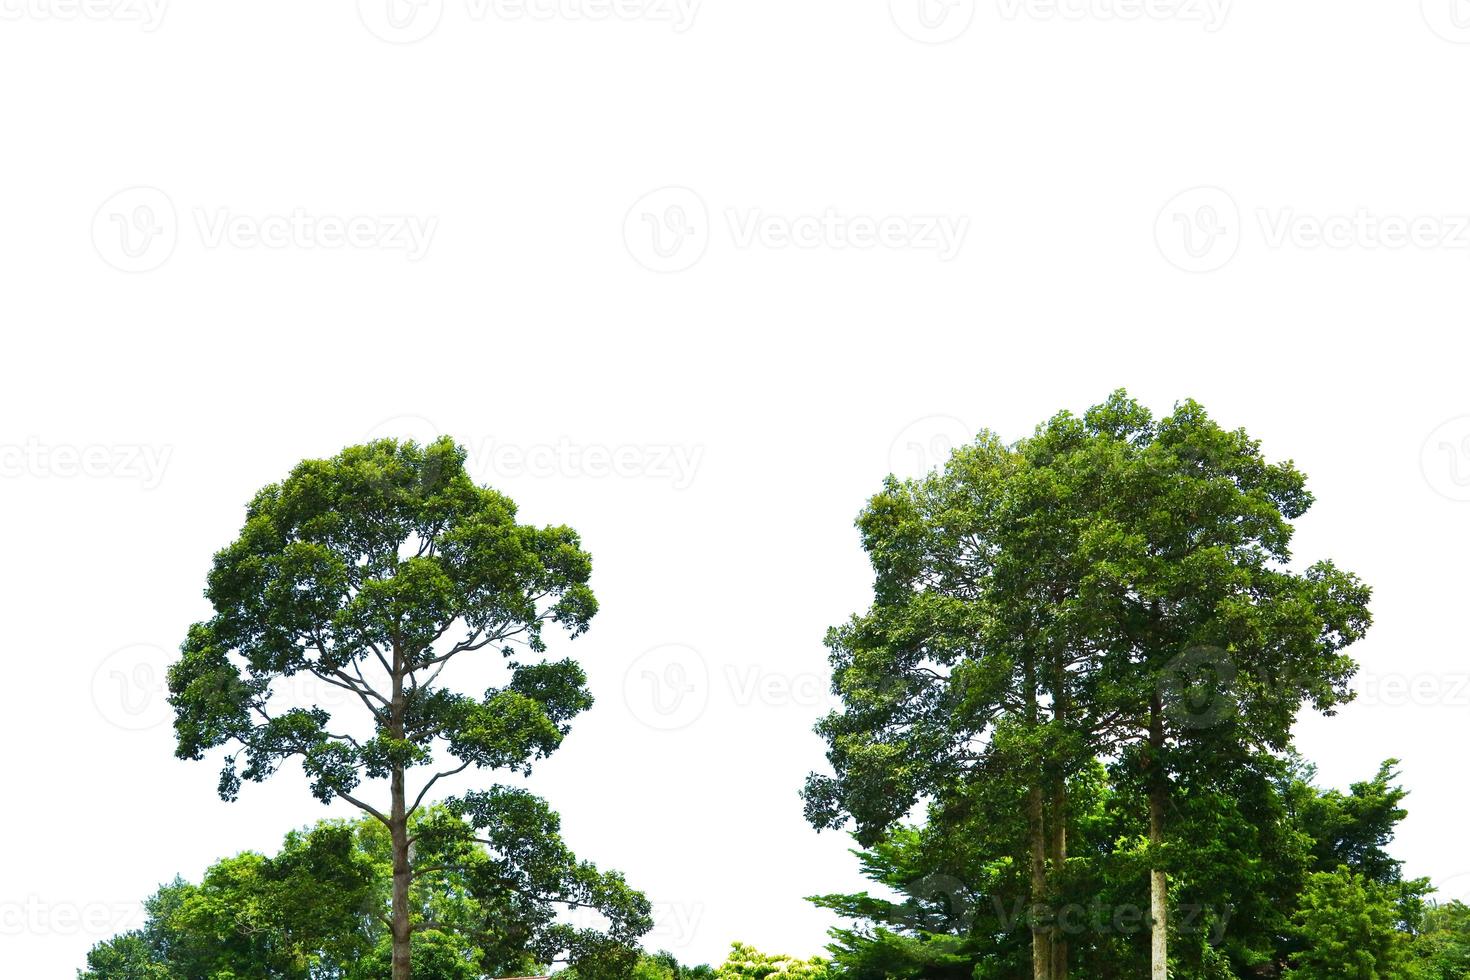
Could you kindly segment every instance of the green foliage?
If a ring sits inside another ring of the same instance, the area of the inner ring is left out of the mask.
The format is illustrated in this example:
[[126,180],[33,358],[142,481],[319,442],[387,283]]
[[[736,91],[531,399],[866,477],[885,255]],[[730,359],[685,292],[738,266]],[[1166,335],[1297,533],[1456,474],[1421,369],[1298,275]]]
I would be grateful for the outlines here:
[[130,962],[144,958],[157,977],[249,977],[314,978],[324,966],[347,963],[367,954],[372,948],[370,910],[381,893],[370,858],[358,847],[353,826],[327,821],[304,833],[290,833],[276,857],[247,853],[215,863],[196,886],[177,880],[161,888],[147,903],[148,922],[142,930],[100,945],[89,954],[87,980],[108,980],[132,976]]
[[[818,724],[833,772],[811,776],[804,791],[807,819],[819,829],[851,826],[860,845],[872,848],[918,805],[946,832],[980,834],[983,827],[1024,827],[1027,837],[997,843],[977,836],[970,867],[1007,860],[1020,873],[1027,925],[1036,926],[1035,956],[1068,957],[1066,931],[1055,916],[1075,900],[1078,882],[1117,872],[1143,882],[1152,868],[1166,871],[1188,902],[1208,893],[1253,906],[1263,925],[1238,956],[1267,955],[1272,933],[1286,926],[1267,898],[1281,889],[1265,859],[1253,865],[1240,855],[1261,852],[1262,827],[1271,825],[1270,756],[1288,751],[1292,724],[1303,704],[1328,712],[1352,697],[1347,685],[1357,667],[1344,650],[1368,628],[1367,587],[1327,561],[1296,570],[1290,548],[1294,525],[1313,501],[1293,464],[1269,462],[1244,431],[1223,429],[1190,400],[1159,421],[1122,391],[1080,416],[1061,412],[1015,445],[986,432],[922,480],[887,480],[856,522],[875,574],[871,608],[828,633],[834,688],[843,705]],[[1099,759],[1107,759],[1114,802],[1098,815],[1072,797]],[[1118,836],[1087,854],[1068,831],[1081,819],[1101,819],[1110,813]],[[1206,976],[1222,968],[1215,948],[1191,940],[1174,951],[1185,968]],[[967,948],[996,946],[994,923],[977,911]],[[1112,963],[1147,942],[1110,940]],[[1117,902],[1134,903],[1139,889],[1117,880]],[[891,954],[908,945],[875,931]],[[1275,841],[1298,857],[1298,839]],[[976,818],[949,822],[970,805]],[[1372,849],[1372,838],[1344,845]],[[984,879],[958,878],[969,889]]]
[[[608,977],[616,977],[620,980],[687,980],[712,980],[715,972],[708,966],[686,966],[681,964],[673,954],[665,951],[650,954],[646,953],[639,955],[630,972],[609,972]],[[590,976],[584,968],[567,968],[555,975],[555,980],[585,980]]]
[[[288,760],[298,760],[319,801],[347,800],[386,828],[392,876],[392,975],[406,978],[413,956],[446,963],[447,950],[526,949],[542,963],[561,955],[591,970],[627,970],[635,956],[629,943],[649,927],[645,900],[620,879],[573,860],[556,836],[555,817],[540,800],[502,785],[449,801],[454,816],[429,819],[416,843],[409,828],[438,783],[472,768],[524,774],[560,746],[572,719],[592,705],[583,670],[573,660],[546,661],[546,623],[580,636],[598,607],[589,586],[591,562],[571,528],[520,525],[513,501],[469,479],[463,450],[446,438],[426,446],[383,440],[298,465],[287,479],[256,494],[238,539],[216,554],[206,590],[215,615],[191,628],[168,678],[179,757],[195,760],[228,745],[219,780],[220,797],[233,801],[245,781],[263,781]],[[507,681],[476,698],[438,684],[445,670],[484,649],[501,653]],[[498,906],[467,918],[436,907],[410,907],[411,890],[459,874],[482,904],[495,895]],[[303,675],[339,691],[351,711],[293,700],[282,688]],[[596,909],[610,917],[607,931],[558,925],[551,910],[559,904]],[[367,800],[360,785],[386,780],[387,799]],[[491,857],[475,851],[476,832],[484,832]],[[499,967],[494,958],[476,964],[482,971]]]
[[[197,885],[178,880],[160,889],[148,902],[145,928],[98,945],[89,955],[83,980],[189,980],[213,978],[292,980],[378,980],[389,975],[391,937],[387,928],[392,865],[389,837],[379,822],[368,818],[352,823],[325,821],[308,830],[289,834],[275,857],[247,853],[216,862]],[[556,816],[534,798],[519,796],[511,807],[485,807],[503,818],[480,829],[442,808],[431,808],[415,821],[416,851],[424,871],[415,881],[411,902],[422,920],[435,925],[413,934],[414,976],[423,980],[481,980],[483,976],[530,975],[557,958],[581,962],[584,977],[624,976],[637,955],[631,945],[651,925],[648,902],[615,874],[604,874],[576,859],[556,835]],[[557,909],[575,901],[589,907],[609,922],[603,930],[576,929],[557,921]]]
[[779,980],[827,980],[832,975],[830,964],[825,959],[818,957],[802,960],[784,955],[765,954],[747,944],[735,942],[725,963],[715,969],[713,976],[717,980],[765,980],[770,977]]
[[[1312,769],[1295,756],[1241,759],[1228,781],[1208,787],[1185,783],[1178,799],[1168,863],[1174,882],[1171,906],[1171,976],[1180,980],[1224,980],[1276,976],[1294,964],[1297,978],[1359,976],[1332,971],[1344,946],[1369,952],[1383,977],[1461,980],[1470,975],[1470,910],[1460,904],[1426,905],[1427,882],[1405,879],[1385,850],[1406,813],[1393,759],[1346,792],[1314,786]],[[858,852],[864,874],[898,899],[866,893],[819,896],[812,900],[855,923],[832,931],[834,966],[852,980],[1013,978],[1030,974],[1024,876],[1015,872],[1025,845],[1025,822],[1006,812],[1000,799],[978,794],[973,809],[932,807],[922,827],[896,826],[871,848]],[[1090,980],[1125,980],[1146,975],[1147,894],[1139,872],[1145,865],[1144,818],[1131,791],[1114,784],[1127,771],[1098,765],[1072,781],[1071,859],[1056,902],[1075,975]]]
[[[386,440],[345,450],[333,459],[302,462],[287,479],[256,494],[238,539],[216,555],[206,591],[216,615],[192,627],[169,677],[179,757],[199,760],[208,749],[233,744],[219,779],[222,798],[235,799],[242,782],[267,779],[286,758],[298,757],[322,802],[352,795],[362,780],[432,765],[436,749],[469,766],[524,771],[558,747],[571,719],[591,705],[583,673],[574,662],[510,662],[510,682],[475,699],[434,686],[441,668],[462,654],[499,646],[508,659],[519,645],[534,654],[544,653],[543,626],[550,621],[580,635],[597,609],[589,587],[590,563],[575,532],[565,527],[536,528],[516,523],[516,505],[497,491],[475,486],[464,469],[464,451],[446,438],[425,447]],[[332,728],[332,714],[319,705],[272,705],[273,687],[298,674],[342,690],[365,713],[372,732],[362,739]]]
[[1400,980],[1411,968],[1410,937],[1398,928],[1399,909],[1386,889],[1344,867],[1332,872],[1316,872],[1308,879],[1295,920],[1295,928],[1304,948],[1294,956],[1292,966],[1283,976],[1285,980]]
[[1424,980],[1462,980],[1470,976],[1470,906],[1456,901],[1445,904],[1428,906],[1420,917],[1414,951],[1420,973]]

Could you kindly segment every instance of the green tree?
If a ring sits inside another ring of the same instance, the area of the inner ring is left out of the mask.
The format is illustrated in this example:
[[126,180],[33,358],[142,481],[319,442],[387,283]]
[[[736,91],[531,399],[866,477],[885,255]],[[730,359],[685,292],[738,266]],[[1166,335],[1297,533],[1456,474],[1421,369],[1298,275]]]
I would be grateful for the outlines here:
[[1424,911],[1417,924],[1419,930],[1414,940],[1414,955],[1425,980],[1464,980],[1470,976],[1470,907],[1458,901],[1442,904],[1430,904]]
[[1389,891],[1344,867],[1332,872],[1317,872],[1309,877],[1295,924],[1303,946],[1283,976],[1284,980],[1400,980],[1412,974],[1410,936],[1399,928],[1400,910]]
[[921,800],[945,801],[973,781],[1012,782],[1028,820],[1033,977],[1044,980],[1067,976],[1070,950],[1054,915],[1070,871],[1068,782],[1099,755],[1120,760],[1121,786],[1146,803],[1152,975],[1167,976],[1169,846],[1166,823],[1181,777],[1204,787],[1255,751],[1285,751],[1292,722],[1304,702],[1326,712],[1346,699],[1355,664],[1341,651],[1367,628],[1367,588],[1325,561],[1298,573],[1290,569],[1292,524],[1312,504],[1302,476],[1291,464],[1270,464],[1245,432],[1223,430],[1194,402],[1185,402],[1161,422],[1120,391],[1079,418],[1064,411],[1013,447],[986,433],[921,481],[888,480],[857,521],[875,572],[873,607],[828,635],[836,691],[844,707],[819,723],[835,775],[811,777],[806,787],[807,817],[819,828],[855,823],[860,844],[869,845]]
[[725,963],[714,970],[714,980],[766,980],[771,977],[780,980],[827,980],[831,976],[830,965],[825,959],[818,957],[803,960],[785,955],[763,953],[748,944],[737,942],[732,944],[732,949]]
[[[681,964],[674,955],[666,951],[660,951],[652,954],[644,953],[639,956],[631,971],[630,980],[712,980],[714,973],[713,969],[707,965],[689,966]],[[583,975],[577,968],[569,968],[554,975],[557,980],[578,980]]]
[[1067,530],[1045,520],[1065,492],[1049,473],[1031,468],[1024,447],[1011,447],[984,433],[973,445],[959,448],[943,469],[914,482],[889,478],[857,520],[876,577],[871,610],[828,632],[834,687],[844,706],[818,723],[834,774],[811,776],[804,791],[807,817],[816,827],[838,829],[852,821],[859,844],[870,847],[922,800],[944,808],[979,784],[1027,820],[1027,848],[1021,859],[1027,873],[1034,976],[1039,980],[1066,976],[1067,949],[1051,923],[1056,880],[1066,864],[1066,779],[1088,760],[1088,744],[1108,722],[1089,713],[1089,702],[1072,696],[1076,678],[1090,669],[1096,655],[1068,643],[1069,626],[1057,607],[1075,573],[1068,564]]
[[1313,504],[1302,474],[1290,463],[1269,463],[1245,431],[1223,429],[1196,403],[1187,400],[1161,421],[1120,391],[1079,419],[1064,414],[1052,420],[1028,445],[1030,457],[1074,481],[1067,508],[1055,516],[1077,529],[1076,641],[1107,651],[1078,696],[1095,702],[1097,714],[1118,719],[1110,745],[1137,774],[1149,808],[1151,972],[1155,980],[1168,977],[1168,813],[1175,795],[1173,772],[1220,773],[1253,749],[1285,752],[1294,720],[1304,703],[1327,713],[1352,697],[1346,686],[1357,666],[1342,650],[1366,631],[1368,590],[1357,578],[1324,561],[1298,572],[1291,568],[1293,524]]
[[[595,612],[588,557],[571,528],[521,525],[509,498],[474,484],[464,469],[465,452],[446,438],[427,446],[384,440],[298,465],[287,478],[255,495],[238,539],[216,555],[206,591],[215,615],[191,628],[168,678],[180,758],[199,759],[210,749],[229,745],[219,783],[220,796],[233,801],[243,780],[263,781],[289,759],[299,759],[316,797],[324,803],[341,797],[382,823],[392,848],[392,977],[404,980],[411,975],[411,935],[428,925],[414,922],[410,894],[415,873],[409,824],[440,780],[472,768],[524,772],[559,746],[573,718],[593,703],[575,661],[546,662],[542,627],[548,622],[580,636]],[[509,681],[476,699],[439,684],[442,673],[466,656],[498,649],[508,662]],[[302,675],[337,689],[359,710],[355,719],[319,703],[295,704],[280,688]],[[522,800],[513,793],[492,792],[467,799],[465,809],[483,826],[515,819]],[[359,788],[363,781],[387,781],[386,798],[371,803]]]
[[[216,862],[196,885],[176,879],[148,900],[146,926],[94,947],[81,980],[193,980],[228,977],[237,980],[380,980],[392,974],[391,916],[392,862],[390,834],[374,819],[366,816],[357,822],[325,821],[308,830],[288,834],[279,853],[271,857],[249,852]],[[636,955],[631,946],[649,925],[647,901],[614,874],[602,874],[570,853],[557,835],[557,818],[540,802],[528,797],[519,801],[520,818],[480,830],[443,807],[427,807],[412,823],[419,868],[409,899],[422,926],[413,933],[414,971],[421,980],[466,980],[536,973],[557,959],[577,959],[582,978],[625,977]],[[560,920],[559,909],[585,907],[609,921],[606,931],[577,928]]]

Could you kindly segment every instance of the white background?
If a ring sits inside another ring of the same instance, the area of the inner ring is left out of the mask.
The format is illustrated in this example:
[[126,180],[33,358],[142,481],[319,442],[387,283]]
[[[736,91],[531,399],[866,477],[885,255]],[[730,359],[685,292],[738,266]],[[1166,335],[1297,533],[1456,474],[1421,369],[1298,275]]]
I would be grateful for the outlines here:
[[[1362,699],[1333,719],[1304,720],[1299,740],[1332,786],[1369,776],[1383,757],[1402,757],[1412,813],[1395,848],[1409,869],[1470,893],[1463,750],[1470,712],[1464,619],[1470,483],[1465,287],[1470,278],[1464,99],[1470,68],[1470,7],[1461,0],[1207,4],[1202,0],[955,1],[709,0],[693,10],[637,0],[600,19],[596,8],[430,3],[393,29],[382,2],[133,5],[132,0],[0,0],[0,281],[5,350],[0,420],[5,678],[0,688],[1,945],[7,977],[70,977],[91,944],[129,925],[157,883],[244,848],[274,849],[285,831],[326,815],[293,771],[220,803],[213,765],[175,761],[159,673],[190,622],[208,614],[200,593],[212,552],[233,538],[249,495],[297,462],[379,434],[451,434],[475,451],[479,475],[520,500],[525,519],[577,526],[594,556],[602,611],[585,639],[554,647],[584,661],[600,702],[530,785],[559,807],[571,846],[647,890],[661,916],[650,946],[717,963],[735,938],[795,954],[819,952],[830,919],[802,898],[859,884],[844,836],[808,829],[796,791],[823,751],[810,726],[826,708],[824,630],[867,603],[868,570],[850,522],[887,471],[918,472],[945,441],[986,426],[1014,439],[1059,408],[1083,409],[1122,385],[1160,412],[1189,396],[1305,469],[1321,502],[1300,525],[1299,557],[1331,557],[1375,586],[1376,627],[1360,647]],[[689,697],[662,716],[647,684],[685,668]],[[927,247],[936,216],[965,229],[958,251]],[[698,461],[689,481],[661,461],[672,449]],[[620,473],[598,475],[595,452],[622,448]],[[403,217],[433,232],[416,246],[394,231]],[[356,218],[354,243],[333,246],[333,224]]]

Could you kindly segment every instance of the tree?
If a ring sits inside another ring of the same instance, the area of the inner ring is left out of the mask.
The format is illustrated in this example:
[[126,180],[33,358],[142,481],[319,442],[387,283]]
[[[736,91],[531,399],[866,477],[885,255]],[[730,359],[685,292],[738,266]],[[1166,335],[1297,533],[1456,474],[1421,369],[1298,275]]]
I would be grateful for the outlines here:
[[[191,628],[168,678],[180,757],[196,760],[215,747],[231,746],[218,781],[221,798],[234,800],[243,780],[262,781],[289,759],[298,759],[319,801],[346,800],[380,822],[390,836],[392,860],[392,977],[408,980],[413,933],[429,925],[414,920],[409,896],[416,873],[410,823],[440,781],[471,768],[524,772],[559,746],[573,718],[592,704],[583,672],[573,660],[546,661],[543,627],[550,622],[576,637],[585,631],[597,605],[588,584],[591,566],[575,532],[565,527],[537,528],[517,523],[514,503],[492,489],[476,486],[464,470],[465,452],[445,437],[427,446],[385,440],[346,449],[333,459],[304,461],[282,482],[265,488],[251,501],[240,537],[216,555],[206,591],[215,615]],[[508,682],[473,698],[438,684],[446,669],[481,651],[499,650],[507,661]],[[465,799],[462,807],[482,827],[517,821],[525,801],[513,792],[497,790]],[[358,711],[354,720],[319,703],[293,704],[282,688],[302,675],[338,689]],[[364,781],[387,783],[386,799],[370,802],[360,788]]]
[[1470,975],[1470,907],[1457,901],[1442,904],[1430,904],[1417,924],[1419,931],[1415,938],[1414,953],[1425,980],[1462,980]]
[[1068,953],[1051,915],[1057,882],[1067,860],[1065,783],[1088,759],[1087,745],[1101,721],[1064,690],[1069,670],[1079,670],[1092,654],[1070,648],[1056,601],[1066,586],[1068,546],[1040,516],[1055,508],[1057,488],[1050,475],[1030,469],[1024,450],[983,432],[974,444],[958,449],[942,470],[906,483],[890,477],[857,520],[875,575],[873,606],[828,634],[834,689],[844,706],[818,723],[835,775],[812,775],[804,791],[807,819],[820,830],[855,823],[858,843],[869,847],[922,800],[943,807],[986,782],[989,794],[1015,801],[1026,818],[1032,960],[1035,980],[1066,977]]
[[1310,877],[1295,921],[1304,949],[1294,957],[1292,967],[1283,974],[1284,980],[1398,980],[1408,974],[1412,961],[1409,935],[1399,929],[1399,909],[1385,890],[1343,866],[1334,872],[1316,872]]
[[1298,573],[1289,568],[1292,524],[1312,504],[1303,477],[1291,464],[1269,464],[1245,432],[1223,430],[1193,401],[1160,421],[1121,391],[1080,418],[1064,411],[1013,446],[986,432],[922,481],[887,480],[857,521],[875,573],[873,606],[828,635],[835,689],[844,706],[819,723],[835,775],[811,777],[805,791],[808,819],[821,829],[856,822],[859,843],[869,845],[921,800],[945,801],[975,781],[1011,782],[1022,792],[1028,821],[1033,978],[1059,980],[1069,973],[1069,944],[1053,918],[1068,875],[1068,782],[1099,756],[1118,759],[1146,809],[1152,975],[1168,975],[1168,816],[1179,777],[1205,786],[1255,751],[1285,751],[1292,722],[1303,703],[1328,712],[1351,696],[1346,686],[1356,666],[1341,650],[1366,630],[1368,589],[1326,561]]
[[[392,856],[390,834],[374,819],[366,816],[356,822],[324,821],[309,830],[288,834],[279,853],[271,857],[249,852],[215,863],[197,886],[177,879],[148,899],[146,926],[95,946],[80,980],[193,980],[204,977],[230,977],[239,980],[380,980],[391,973]],[[574,950],[582,978],[623,977],[636,954],[630,946],[649,925],[647,901],[615,876],[576,860],[557,837],[555,815],[528,798],[520,809],[525,819],[482,832],[442,807],[429,807],[416,817],[412,828],[422,866],[411,893],[412,906],[433,924],[413,932],[414,973],[421,980],[481,980],[483,976],[530,975]],[[576,928],[556,919],[558,907],[585,906],[612,923],[607,933]],[[476,843],[480,836],[500,837],[499,847]]]
[[1304,703],[1326,713],[1352,698],[1346,686],[1357,666],[1342,650],[1362,636],[1369,624],[1368,589],[1356,577],[1323,560],[1298,573],[1290,567],[1293,524],[1313,503],[1302,475],[1291,463],[1270,464],[1243,430],[1224,430],[1191,400],[1159,422],[1121,391],[1079,420],[1059,416],[1034,443],[1052,467],[1082,475],[1095,492],[1074,497],[1086,506],[1070,516],[1084,527],[1078,541],[1085,573],[1079,583],[1087,639],[1106,650],[1094,694],[1103,713],[1120,719],[1115,744],[1139,773],[1146,792],[1149,818],[1152,937],[1151,972],[1155,980],[1168,977],[1166,816],[1172,799],[1171,770],[1219,771],[1250,750],[1286,751],[1296,716]]
[[[1427,881],[1403,879],[1398,864],[1385,853],[1405,815],[1393,760],[1346,792],[1315,786],[1312,768],[1297,755],[1256,754],[1220,763],[1227,772],[1178,771],[1170,809],[1171,879],[1171,973],[1182,980],[1275,977],[1309,947],[1297,921],[1311,875],[1339,871],[1360,877],[1394,908],[1394,930],[1410,941],[1427,978],[1458,977],[1470,919],[1451,905],[1424,907]],[[1019,797],[994,796],[997,783],[984,780],[968,785],[968,797],[930,808],[922,825],[898,825],[859,855],[863,872],[881,891],[819,896],[811,900],[854,923],[831,931],[834,968],[853,980],[1012,980],[1029,972],[1028,951],[1017,928],[1027,901],[1027,823]],[[1097,761],[1072,780],[1068,787],[1071,859],[1055,908],[1058,929],[1069,944],[1073,970],[1090,980],[1133,980],[1149,970],[1150,949],[1135,940],[1148,931],[1148,820],[1134,769]]]
[[732,944],[731,952],[725,963],[714,971],[714,980],[829,980],[830,968],[826,960],[818,957],[802,960],[790,956],[765,954],[747,944],[737,942]]
[[[374,864],[357,844],[354,827],[333,820],[304,833],[289,833],[279,854],[271,858],[250,851],[211,865],[197,886],[178,879],[160,888],[146,903],[147,921],[143,929],[98,945],[87,958],[91,969],[81,974],[83,980],[127,980],[145,962],[148,969],[138,975],[178,978],[226,976],[243,978],[268,977],[308,980],[338,964],[354,962],[373,950]],[[118,951],[128,951],[137,961],[128,965]]]
[[[707,965],[689,966],[681,964],[674,955],[666,951],[660,951],[655,953],[645,953],[639,956],[631,971],[630,980],[713,980],[715,974],[713,969]],[[581,975],[576,968],[569,968],[554,975],[556,980],[580,980]]]

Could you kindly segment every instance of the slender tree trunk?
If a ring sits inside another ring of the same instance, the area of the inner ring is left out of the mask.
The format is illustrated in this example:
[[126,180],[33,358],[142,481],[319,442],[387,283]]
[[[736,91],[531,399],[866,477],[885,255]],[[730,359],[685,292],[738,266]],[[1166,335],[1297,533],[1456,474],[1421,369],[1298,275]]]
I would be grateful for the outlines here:
[[403,774],[402,767],[395,766],[392,776],[392,810],[390,815],[393,862],[392,912],[392,980],[411,980],[411,924],[409,904],[411,877]]
[[[1148,773],[1149,835],[1151,851],[1156,855],[1163,842],[1166,786],[1161,757],[1164,738],[1162,708],[1160,697],[1156,694],[1151,705],[1150,714]],[[1151,945],[1151,980],[1168,980],[1168,940],[1167,879],[1165,869],[1156,865],[1159,858],[1155,857],[1150,873]]]
[[[1067,859],[1067,790],[1064,778],[1059,778],[1053,791],[1050,821],[1050,863],[1048,883],[1055,891],[1055,885]],[[1053,930],[1053,941],[1051,957],[1052,980],[1067,980],[1069,969],[1069,940],[1062,927],[1064,919],[1059,915]]]
[[[1067,980],[1069,967],[1069,943],[1063,928],[1066,920],[1059,905],[1059,893],[1067,858],[1067,822],[1068,796],[1065,767],[1058,766],[1050,794],[1048,886],[1053,915],[1051,964],[1052,968],[1052,980]],[[1057,652],[1052,666],[1053,680],[1053,714],[1058,727],[1064,731],[1069,723],[1070,703],[1064,652]],[[1053,598],[1060,601],[1059,595]]]
[[1030,914],[1033,943],[1033,980],[1052,980],[1052,935],[1047,923],[1047,839],[1044,816],[1044,798],[1040,785],[1034,785],[1028,791],[1028,818],[1031,847],[1031,899]]
[[[393,875],[391,921],[392,945],[392,980],[411,980],[411,942],[410,889],[412,877],[409,852],[404,765],[394,762],[391,773],[390,835],[392,847]],[[392,699],[389,709],[391,733],[400,740],[404,737],[405,700],[403,679],[406,670],[400,646],[395,641],[393,655]]]

